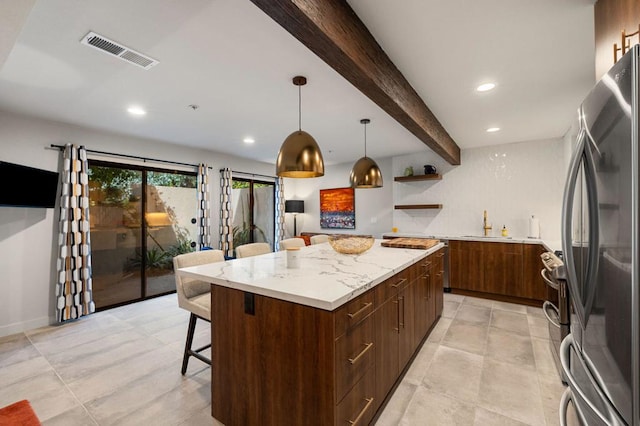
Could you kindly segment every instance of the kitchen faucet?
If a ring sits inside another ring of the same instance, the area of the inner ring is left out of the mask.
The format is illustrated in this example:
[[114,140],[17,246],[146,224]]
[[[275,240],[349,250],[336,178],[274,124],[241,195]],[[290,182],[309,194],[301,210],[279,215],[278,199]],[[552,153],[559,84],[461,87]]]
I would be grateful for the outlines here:
[[489,236],[489,231],[493,230],[492,229],[492,227],[487,221],[487,212],[488,211],[484,210],[484,217],[483,221],[484,237]]

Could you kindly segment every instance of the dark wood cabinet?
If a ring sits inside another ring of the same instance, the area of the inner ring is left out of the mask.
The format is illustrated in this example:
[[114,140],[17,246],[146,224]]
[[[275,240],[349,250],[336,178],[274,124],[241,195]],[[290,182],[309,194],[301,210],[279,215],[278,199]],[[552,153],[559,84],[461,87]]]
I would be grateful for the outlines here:
[[[436,320],[436,291],[433,287],[433,265],[439,264],[435,253],[401,271],[332,312],[216,285],[212,285],[212,339],[215,343],[212,353],[212,415],[224,424],[248,424],[277,425],[288,424],[325,425],[370,424]],[[247,297],[252,300],[253,309],[246,312]],[[437,291],[442,292],[441,282]]]
[[[212,285],[211,326],[213,343],[211,372],[212,376],[211,391],[212,415],[226,425],[255,425],[307,424],[328,425],[334,424],[336,402],[335,389],[335,333],[333,312],[318,309],[220,286]],[[248,295],[254,300],[255,314],[245,313],[245,299]],[[281,393],[280,397],[274,398],[274,393]]]
[[523,244],[517,243],[496,243],[483,244],[484,266],[484,279],[480,291],[492,293],[523,297]]
[[399,361],[402,368],[409,362],[418,345],[414,338],[414,287],[415,282],[412,282],[404,289],[398,293],[398,306],[400,310],[399,315],[399,338],[400,336],[398,351],[399,349]]
[[414,284],[414,341],[417,344],[422,341],[427,334],[430,328],[442,313],[443,296],[442,273],[441,269],[444,253],[444,249],[433,254],[423,261],[418,263],[418,275]]
[[413,338],[415,342],[420,342],[428,331],[429,327],[435,318],[435,307],[430,296],[431,289],[432,255],[430,257],[418,263],[417,268],[417,276],[414,282],[413,289],[414,311],[414,334]]
[[376,331],[376,338],[379,342],[376,353],[376,393],[381,403],[394,385],[400,373],[415,351],[416,347],[413,334],[414,327],[413,308],[415,289],[415,282],[417,269],[415,264],[400,273],[380,284],[375,290],[377,295],[376,300],[382,300],[375,315]]
[[399,353],[398,349],[400,340],[399,329],[399,302],[396,296],[381,305],[374,315],[375,319],[376,333],[376,340],[378,344],[376,347],[376,379],[376,393],[377,405],[383,401],[397,379],[400,370]]
[[[376,394],[380,404],[386,397],[397,381],[399,376],[424,340],[441,313],[436,316],[434,283],[431,279],[432,267],[436,262],[436,256],[443,251],[440,250],[406,269],[401,273],[376,287],[376,299],[378,307],[374,315],[375,319],[377,348],[376,353]],[[441,282],[438,291],[443,292]]]
[[[636,0],[598,0],[594,6],[594,27],[595,49],[595,81],[600,79],[614,64],[614,42],[620,48],[622,44],[621,33],[624,30],[626,34],[631,34],[639,30],[640,22],[640,3]],[[638,42],[640,36],[636,34],[625,41],[631,46]],[[620,49],[617,53],[618,60],[623,54]]]
[[541,271],[543,267],[541,259],[541,255],[547,251],[543,246],[535,244],[524,244],[523,285],[523,297],[526,297],[538,300],[549,300],[547,293],[548,286],[545,283],[541,275]]
[[483,291],[484,287],[484,263],[483,246],[485,243],[470,241],[465,241],[449,240],[450,266],[450,287],[475,291]]
[[435,261],[432,270],[431,286],[433,290],[434,300],[434,319],[439,317],[442,315],[443,307],[444,287],[443,289],[444,275],[444,263],[445,249],[442,249],[435,254]]
[[453,291],[457,292],[519,303],[526,303],[539,306],[546,298],[546,291],[544,283],[541,279],[540,272],[542,267],[540,256],[546,250],[538,244],[464,241],[457,240],[450,240],[449,244],[450,262],[450,284]]

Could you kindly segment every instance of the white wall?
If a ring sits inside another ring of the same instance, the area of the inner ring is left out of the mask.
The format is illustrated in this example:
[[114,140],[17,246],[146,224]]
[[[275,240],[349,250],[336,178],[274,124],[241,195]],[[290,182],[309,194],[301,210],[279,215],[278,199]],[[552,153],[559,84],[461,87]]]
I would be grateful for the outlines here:
[[[325,173],[323,177],[307,179],[285,179],[285,199],[300,199],[305,201],[305,213],[297,216],[297,232],[320,232],[358,234],[370,234],[380,238],[382,233],[390,232],[392,226],[393,208],[392,204],[393,188],[392,159],[388,158],[384,159],[375,159],[382,172],[384,184],[382,188],[368,189],[355,189],[355,198],[356,229],[350,230],[326,229],[320,228],[319,202],[319,189],[349,187],[349,176],[353,163],[347,163],[325,167]],[[286,214],[285,222],[288,235],[292,235],[293,229],[293,220],[291,214]]]
[[482,235],[483,211],[487,210],[489,223],[493,225],[492,235],[499,236],[503,225],[507,227],[510,236],[525,238],[528,233],[528,219],[533,215],[539,218],[541,237],[553,241],[560,240],[560,221],[564,183],[566,175],[565,144],[561,139],[517,143],[462,150],[460,166],[451,166],[432,153],[393,157],[393,175],[401,176],[406,166],[413,166],[415,174],[423,174],[425,164],[433,164],[443,176],[442,181],[421,181],[404,183],[394,182],[394,204],[443,204],[442,210],[394,210],[393,223],[400,233],[423,233],[443,236]]
[[[452,167],[431,153],[375,160],[383,172],[384,188],[356,190],[356,229],[332,232],[381,235],[397,225],[400,232],[414,232],[434,234],[480,234],[482,225],[482,211],[487,209],[496,234],[505,223],[513,237],[526,236],[528,216],[533,213],[540,217],[542,237],[559,240],[561,200],[566,168],[563,141],[559,139],[496,146],[462,151],[462,166]],[[0,336],[6,335],[52,323],[54,308],[56,249],[58,210],[50,209],[0,207],[0,295]],[[274,166],[204,150],[190,149],[150,140],[125,136],[12,114],[0,111],[0,160],[55,171],[59,170],[60,152],[49,148],[51,144],[82,143],[89,149],[163,159],[193,164],[205,162],[211,166],[212,244],[218,246],[219,168],[229,167],[235,170],[267,175],[274,175]],[[346,187],[352,163],[326,166],[325,177],[310,179],[285,179],[285,198],[305,200],[305,213],[298,216],[298,231],[325,232],[319,225],[319,189]],[[422,173],[424,164],[434,164],[444,176],[441,182],[394,183],[393,177],[402,175],[405,167],[411,165],[417,173]],[[401,211],[393,209],[393,204],[442,203],[444,209],[436,211]],[[292,215],[286,214],[286,225],[289,236],[293,228]]]
[[[62,145],[66,143],[83,144],[89,149],[195,164],[204,162],[211,166],[211,200],[213,225],[211,229],[214,247],[218,244],[219,175],[218,170],[223,167],[260,174],[273,175],[275,171],[272,164],[261,163],[204,150],[190,149],[150,140],[120,135],[17,115],[0,111],[0,160],[58,172],[61,155],[58,150],[48,148],[51,144]],[[58,209],[0,207],[0,270],[2,274],[0,285],[0,336],[11,334],[52,323],[55,315],[54,304]],[[147,165],[176,168],[158,163],[148,162]],[[104,158],[113,161],[121,161],[115,158]],[[13,184],[2,181],[2,185]]]

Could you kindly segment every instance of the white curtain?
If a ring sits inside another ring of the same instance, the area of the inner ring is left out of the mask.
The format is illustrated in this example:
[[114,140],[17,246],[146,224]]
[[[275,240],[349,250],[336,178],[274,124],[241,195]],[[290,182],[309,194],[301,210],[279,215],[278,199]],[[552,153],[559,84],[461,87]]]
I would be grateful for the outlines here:
[[77,147],[71,144],[67,144],[64,151],[63,158],[60,208],[57,270],[56,299],[56,318],[59,323],[93,313],[95,309],[92,292],[91,247],[90,240],[89,207],[88,166],[86,151],[83,146]]
[[210,228],[211,224],[209,176],[209,167],[205,164],[200,164],[198,171],[198,181],[197,185],[198,191],[198,215],[199,219],[198,224],[198,241],[199,239],[198,249],[201,250],[206,247],[211,247],[211,237]]
[[284,219],[285,208],[284,187],[283,177],[278,177],[275,181],[275,223],[274,250],[277,251],[279,250],[279,244],[282,239],[284,239],[284,228],[285,224]]
[[232,192],[232,171],[228,168],[220,169],[220,214],[219,233],[220,235],[219,248],[224,252],[225,256],[229,257],[233,256],[233,240],[232,221],[233,217],[232,212],[231,196]]

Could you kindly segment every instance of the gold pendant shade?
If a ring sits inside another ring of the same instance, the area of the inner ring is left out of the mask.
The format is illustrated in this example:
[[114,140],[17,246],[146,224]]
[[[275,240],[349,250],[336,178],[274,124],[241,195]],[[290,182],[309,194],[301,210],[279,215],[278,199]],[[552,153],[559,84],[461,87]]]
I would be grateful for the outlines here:
[[322,154],[316,141],[311,135],[304,131],[299,130],[293,132],[286,138],[281,147],[276,162],[276,174],[281,177],[298,178],[306,178],[319,177],[324,175],[324,164]]
[[383,181],[382,174],[378,166],[374,160],[368,157],[362,157],[354,165],[350,174],[350,182],[352,187],[365,189],[366,188],[378,188],[383,186]]
[[383,179],[382,174],[376,162],[366,155],[366,125],[370,123],[370,119],[363,119],[360,121],[364,126],[365,155],[356,162],[353,167],[350,174],[350,181],[351,187],[363,189],[375,188],[379,188],[383,186]]
[[319,177],[324,175],[324,163],[322,153],[315,139],[308,133],[301,130],[301,94],[300,87],[306,84],[307,80],[302,76],[297,76],[293,78],[293,84],[299,87],[299,130],[295,131],[288,136],[280,147],[276,162],[276,174],[278,177],[301,178],[310,178]]

